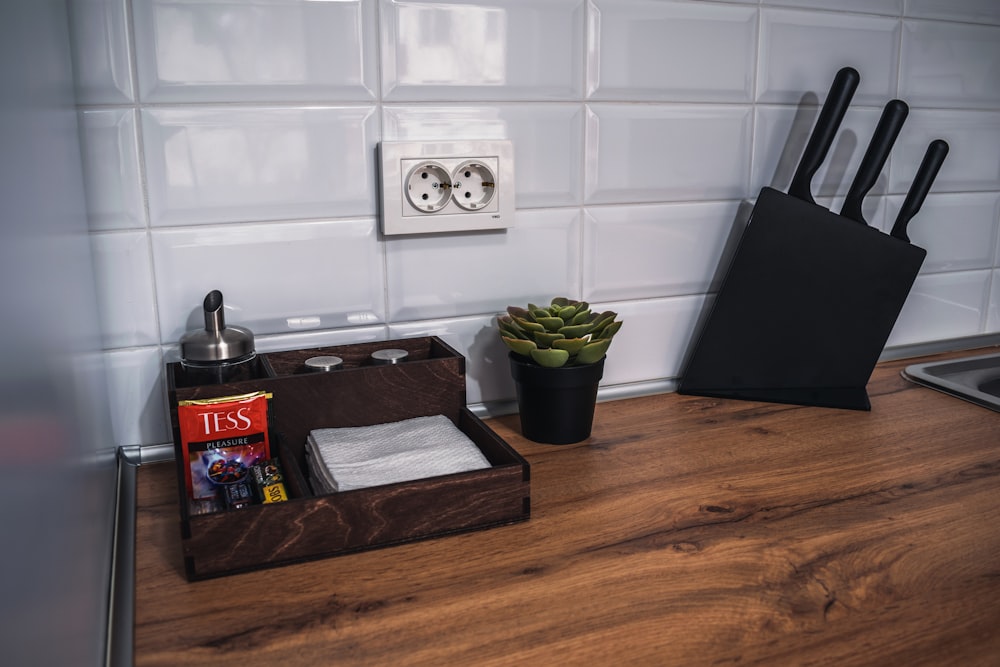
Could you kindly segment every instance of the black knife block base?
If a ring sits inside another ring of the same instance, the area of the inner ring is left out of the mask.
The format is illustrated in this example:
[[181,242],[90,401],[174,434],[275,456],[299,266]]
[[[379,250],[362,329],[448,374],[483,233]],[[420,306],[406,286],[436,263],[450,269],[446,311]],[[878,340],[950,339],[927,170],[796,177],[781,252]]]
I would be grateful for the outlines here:
[[866,386],[927,252],[882,232],[770,188],[763,188],[715,300],[690,352],[678,388],[678,393],[870,411]]

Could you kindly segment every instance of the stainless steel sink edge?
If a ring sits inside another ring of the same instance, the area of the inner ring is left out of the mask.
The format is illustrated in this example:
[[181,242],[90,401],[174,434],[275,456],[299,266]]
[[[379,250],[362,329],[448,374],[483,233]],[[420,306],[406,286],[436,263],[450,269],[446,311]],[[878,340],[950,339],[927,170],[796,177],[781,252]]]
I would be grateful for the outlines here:
[[992,410],[1000,412],[1000,397],[982,391],[978,388],[987,381],[1000,378],[1000,352],[966,358],[910,365],[900,372],[904,378],[917,384],[931,388]]

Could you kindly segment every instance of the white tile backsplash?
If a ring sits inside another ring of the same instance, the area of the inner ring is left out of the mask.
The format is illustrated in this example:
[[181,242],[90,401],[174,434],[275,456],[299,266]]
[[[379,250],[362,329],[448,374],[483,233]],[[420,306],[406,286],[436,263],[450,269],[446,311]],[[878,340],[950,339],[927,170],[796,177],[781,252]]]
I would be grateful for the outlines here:
[[986,108],[995,110],[1000,104],[1000,26],[909,20],[904,22],[903,30],[901,67],[899,91],[902,98],[915,105],[930,107]]
[[169,442],[171,438],[167,406],[164,364],[160,349],[153,347],[113,350],[105,353],[105,365],[108,385],[109,403],[112,409],[111,421],[115,446],[125,446]]
[[825,9],[846,12],[869,13],[893,16],[901,16],[904,0],[761,0],[762,5],[791,7],[803,9]]
[[382,251],[377,243],[374,218],[350,220],[222,226],[195,226],[153,231],[152,239],[162,342],[176,342],[186,331],[203,327],[202,301],[207,293],[216,288],[224,293],[226,323],[247,327],[256,334],[294,333],[305,330],[368,326],[385,322]]
[[136,58],[141,100],[148,102],[365,101],[376,99],[376,0],[339,0],[335,2],[291,2],[284,0],[241,3],[228,0],[204,0],[197,2],[179,2],[175,0],[132,0],[136,40]]
[[724,249],[731,238],[741,233],[745,222],[738,201],[681,204],[593,207],[587,214],[584,236],[584,255],[583,298],[591,302],[705,293],[719,288],[712,283]]
[[990,283],[993,271],[977,271],[944,273],[918,276],[887,343],[889,346],[911,344],[923,341],[965,337],[982,333],[989,306]]
[[137,132],[135,111],[131,109],[110,108],[85,110],[79,113],[79,126],[88,212],[88,219],[91,230],[145,228],[145,211],[141,185]]
[[948,21],[966,21],[980,23],[1000,24],[1000,5],[994,0],[905,0],[905,16]]
[[889,164],[889,192],[906,193],[930,142],[941,138],[949,143],[950,150],[933,186],[933,192],[997,191],[1000,180],[1000,111],[970,111],[913,108],[894,148],[894,152]]
[[738,198],[746,194],[750,167],[752,107],[739,105],[692,105],[592,103],[588,105],[585,198],[587,204],[705,200]]
[[[998,223],[1000,219],[1000,195],[996,193],[946,193],[929,195],[920,209],[907,226],[908,235],[912,243],[927,250],[928,254],[921,269],[922,273],[934,273],[990,268],[997,262],[995,250],[997,245]],[[884,230],[890,231],[904,200],[903,195],[895,195],[887,198],[887,215]]]
[[142,119],[151,224],[155,226],[367,215],[373,214],[375,185],[374,150],[377,137],[377,118],[374,107],[223,107],[186,106],[169,108],[157,107],[144,110]]
[[417,320],[502,311],[510,304],[520,305],[554,296],[579,294],[581,214],[579,209],[518,210],[516,225],[507,231],[391,238],[385,241],[390,322]]
[[129,66],[128,25],[126,14],[126,0],[74,0],[66,4],[70,14],[70,27],[77,101],[81,104],[115,104],[131,102],[134,98],[132,73]]
[[823,100],[837,70],[845,66],[853,66],[862,76],[854,97],[855,104],[881,104],[895,94],[899,53],[900,20],[890,18],[856,14],[817,12],[761,8],[760,50],[756,101],[767,103],[799,104],[804,94],[812,93]]
[[[712,102],[751,102],[753,94],[754,59],[746,56],[755,52],[758,11],[752,7],[644,0],[590,0],[588,33],[593,36],[588,45],[588,97],[597,100],[630,100]],[[697,67],[675,66],[683,62],[697,62]]]
[[105,349],[154,345],[160,342],[149,241],[148,236],[141,230],[92,235],[91,239],[97,286],[98,305]]
[[[665,387],[678,376],[694,330],[761,186],[786,189],[837,69],[849,65],[859,70],[862,81],[830,153],[812,183],[817,202],[838,211],[885,102],[897,96],[911,104],[909,118],[863,209],[871,225],[889,229],[930,140],[945,138],[952,150],[909,235],[929,254],[888,344],[930,343],[1000,330],[1000,95],[995,75],[1000,65],[1000,5],[990,0],[377,0],[233,2],[229,0],[73,0],[70,26],[89,214],[119,444],[154,444],[168,440],[163,362],[177,360],[179,337],[202,323],[201,301],[212,288],[225,292],[227,322],[252,328],[261,352],[437,334],[467,357],[468,402],[507,402],[514,396],[504,348],[496,337],[492,318],[506,306],[566,295],[619,311],[626,324],[610,350],[604,388]],[[507,231],[386,238],[378,233],[377,143],[381,140],[510,139],[515,153],[515,222]]]
[[582,86],[584,38],[584,0],[509,0],[503,3],[496,2],[381,0],[381,29],[382,98],[389,101],[484,100],[504,101],[527,100],[562,100],[579,98]]

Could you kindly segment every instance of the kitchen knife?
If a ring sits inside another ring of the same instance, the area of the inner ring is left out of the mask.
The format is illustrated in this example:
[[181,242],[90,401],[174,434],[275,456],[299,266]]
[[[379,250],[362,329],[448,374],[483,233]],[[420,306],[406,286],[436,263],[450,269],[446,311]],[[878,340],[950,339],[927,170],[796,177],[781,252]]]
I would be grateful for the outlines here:
[[854,68],[844,67],[838,71],[790,184],[787,194],[809,203],[815,203],[811,193],[811,181],[819,167],[823,162],[838,130],[860,80],[860,76]]
[[938,139],[931,142],[928,147],[892,228],[890,235],[903,241],[909,242],[909,238],[906,232],[907,225],[912,218],[919,210],[949,151],[949,146],[945,141]]
[[862,224],[867,224],[862,211],[862,201],[873,186],[882,170],[883,166],[908,114],[908,106],[901,100],[893,99],[885,107],[841,209],[841,215]]

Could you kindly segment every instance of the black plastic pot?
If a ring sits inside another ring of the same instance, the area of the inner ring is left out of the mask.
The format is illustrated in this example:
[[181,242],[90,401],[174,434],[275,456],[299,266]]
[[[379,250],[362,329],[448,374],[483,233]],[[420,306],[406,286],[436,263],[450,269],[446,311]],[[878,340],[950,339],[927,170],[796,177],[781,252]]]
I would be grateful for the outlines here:
[[522,434],[526,438],[535,442],[550,444],[571,444],[590,438],[599,383],[603,375],[604,358],[593,364],[555,368],[542,367],[515,353],[509,353],[511,371],[516,387]]

